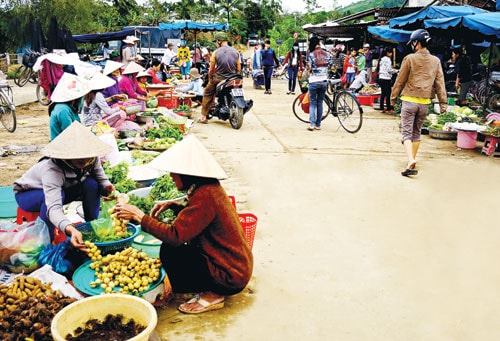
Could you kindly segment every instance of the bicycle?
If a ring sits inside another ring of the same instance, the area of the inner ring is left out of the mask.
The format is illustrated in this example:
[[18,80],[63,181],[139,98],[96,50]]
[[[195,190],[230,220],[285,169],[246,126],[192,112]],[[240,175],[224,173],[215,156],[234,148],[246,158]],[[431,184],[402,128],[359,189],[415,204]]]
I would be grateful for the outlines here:
[[[331,97],[326,94],[325,93],[324,104],[326,104],[327,111],[324,110],[321,120],[323,120],[330,114],[338,119],[341,126],[349,133],[356,133],[361,129],[363,118],[363,110],[355,95],[344,89],[340,79],[328,79],[328,86],[332,94]],[[303,91],[303,93],[298,95],[293,102],[293,113],[301,122],[310,123],[309,118],[309,103],[303,103],[307,93]]]
[[23,59],[22,64],[16,71],[14,77],[14,83],[20,87],[22,87],[29,81],[30,83],[37,84],[38,82],[38,72],[33,71],[33,66],[38,58],[41,54],[37,52],[32,51],[28,51],[28,53],[23,55]]
[[13,102],[13,92],[11,86],[4,82],[0,81],[0,120],[2,124],[6,129],[7,131],[13,133],[16,129],[17,123],[15,111],[15,106]]

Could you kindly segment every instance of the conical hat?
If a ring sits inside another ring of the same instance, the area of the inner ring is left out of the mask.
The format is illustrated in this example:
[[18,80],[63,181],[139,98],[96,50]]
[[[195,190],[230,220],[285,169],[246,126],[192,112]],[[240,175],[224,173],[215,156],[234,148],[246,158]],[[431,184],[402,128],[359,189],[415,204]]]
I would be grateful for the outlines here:
[[148,74],[146,70],[144,70],[140,72],[136,75],[137,80],[138,79],[142,77],[148,77],[149,81],[150,79],[151,81],[152,77],[149,73]]
[[61,159],[75,159],[90,158],[104,155],[109,153],[113,150],[111,146],[102,141],[87,128],[77,121],[74,121],[71,125],[64,130],[53,140],[40,151],[42,155],[52,158]]
[[91,89],[92,90],[96,90],[105,89],[115,84],[115,80],[114,80],[107,76],[102,74],[101,72],[96,72],[90,79],[89,81]]
[[166,171],[172,173],[211,178],[224,179],[228,177],[226,173],[205,147],[194,135],[191,135],[176,143],[170,148],[151,161],[147,166],[153,168]]
[[109,60],[107,62],[106,60],[105,66],[103,70],[103,74],[106,75],[108,75],[114,71],[124,66],[124,64],[115,61]]
[[132,61],[126,66],[125,70],[123,70],[122,74],[131,74],[140,72],[144,70],[144,68],[138,64]]
[[51,97],[51,101],[58,103],[62,103],[70,101],[84,96],[90,91],[90,87],[89,82],[82,77],[77,76],[73,74],[64,73],[58,82]]

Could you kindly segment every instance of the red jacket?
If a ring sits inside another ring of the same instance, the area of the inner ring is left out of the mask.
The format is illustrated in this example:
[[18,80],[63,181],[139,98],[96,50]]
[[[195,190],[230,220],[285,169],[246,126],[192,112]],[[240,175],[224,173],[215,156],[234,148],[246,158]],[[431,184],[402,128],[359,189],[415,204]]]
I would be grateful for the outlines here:
[[[297,49],[298,59],[298,65],[299,69],[303,69],[303,61],[302,54]],[[286,64],[287,62],[290,67],[289,59],[291,63],[292,53],[292,51],[289,51],[286,56],[283,63]]]

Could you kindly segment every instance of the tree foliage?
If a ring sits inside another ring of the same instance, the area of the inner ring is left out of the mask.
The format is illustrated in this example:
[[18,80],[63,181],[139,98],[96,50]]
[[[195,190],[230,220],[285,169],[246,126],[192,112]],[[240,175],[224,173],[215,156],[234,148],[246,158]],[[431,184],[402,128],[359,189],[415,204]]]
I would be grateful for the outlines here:
[[[338,18],[350,13],[354,13],[373,7],[395,7],[401,5],[404,0],[388,0],[358,1],[345,8],[339,8],[334,11],[324,11],[314,12],[317,7],[317,0],[305,0],[305,13],[283,13],[282,0],[181,0],[177,1],[151,0],[138,2],[134,0],[0,0],[0,52],[7,50],[14,51],[30,42],[33,23],[36,18],[40,19],[43,33],[47,34],[51,17],[56,16],[59,25],[70,30],[74,34],[117,31],[126,26],[139,25],[157,25],[161,22],[171,22],[175,20],[186,20],[229,23],[232,39],[240,35],[244,44],[249,33],[256,33],[262,38],[270,38],[274,48],[276,40],[282,40],[281,49],[289,49],[294,42],[293,33],[298,31],[300,38],[307,38],[307,33],[300,28],[307,23],[314,24]],[[200,40],[210,41],[210,34],[200,34]]]

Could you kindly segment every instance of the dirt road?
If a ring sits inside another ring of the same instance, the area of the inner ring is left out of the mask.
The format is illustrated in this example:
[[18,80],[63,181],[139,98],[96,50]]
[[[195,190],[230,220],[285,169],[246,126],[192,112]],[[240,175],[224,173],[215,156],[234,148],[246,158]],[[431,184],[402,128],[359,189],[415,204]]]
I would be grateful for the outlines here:
[[[475,150],[457,150],[455,142],[424,138],[418,160],[419,175],[411,179],[400,176],[405,163],[397,119],[366,108],[364,123],[360,133],[347,134],[331,116],[325,120],[321,131],[310,132],[291,113],[291,96],[286,95],[285,81],[274,80],[272,96],[253,89],[250,78],[245,85],[247,96],[256,102],[240,130],[231,129],[228,122],[211,121],[209,125],[195,125],[192,130],[219,161],[230,176],[223,184],[228,193],[236,196],[238,209],[255,213],[259,219],[254,247],[255,263],[253,281],[243,293],[227,299],[225,309],[198,316],[186,316],[175,310],[178,300],[159,312],[158,335],[165,340],[491,340],[499,340],[500,296],[497,291],[500,278],[497,218],[500,160],[480,155],[480,142]],[[45,109],[33,108],[19,116],[24,123],[13,135],[0,130],[0,147],[13,143],[27,145],[48,143],[47,117]],[[39,157],[35,153],[1,158],[0,184],[7,185]]]

